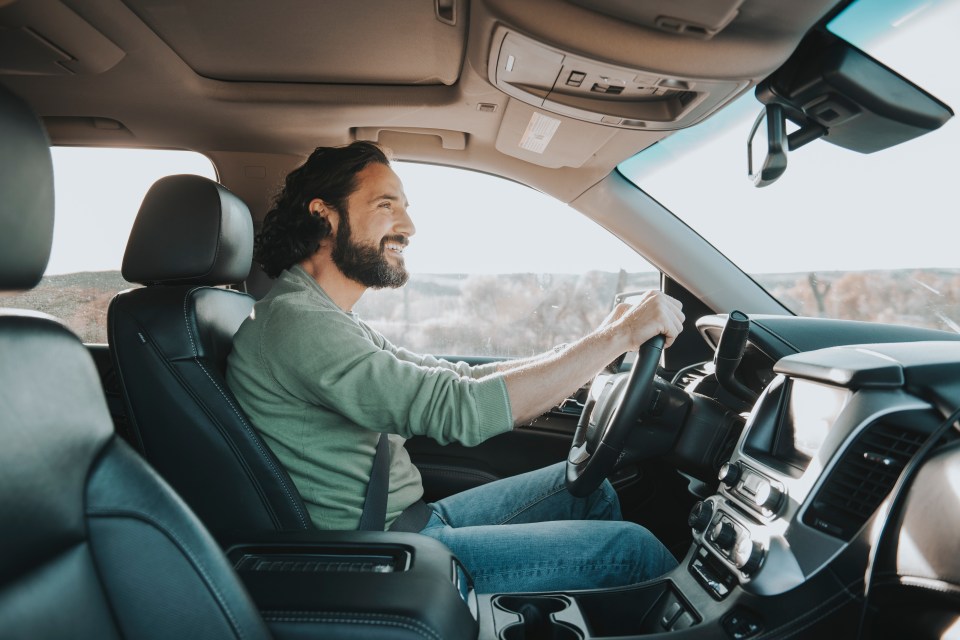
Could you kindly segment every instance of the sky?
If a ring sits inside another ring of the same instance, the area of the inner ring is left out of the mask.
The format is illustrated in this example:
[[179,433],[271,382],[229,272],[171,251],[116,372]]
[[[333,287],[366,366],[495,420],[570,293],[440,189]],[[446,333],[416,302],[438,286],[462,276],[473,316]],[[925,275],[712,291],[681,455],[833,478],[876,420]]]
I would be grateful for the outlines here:
[[[954,117],[940,130],[886,151],[865,156],[819,141],[791,153],[785,177],[767,188],[755,189],[746,178],[746,136],[760,105],[749,95],[737,114],[721,114],[692,131],[699,136],[704,128],[718,131],[709,145],[682,156],[673,151],[684,146],[683,133],[621,165],[625,173],[750,273],[820,270],[960,266],[955,249],[960,230],[960,205],[956,185],[960,179],[960,126]],[[639,272],[652,268],[619,240],[571,208],[527,187],[488,175],[406,163],[394,163],[404,185],[417,231],[405,256],[412,273],[581,273],[591,270]],[[189,152],[55,148],[54,153],[57,212],[53,253],[47,274],[118,269],[137,208],[151,183],[160,177],[180,172],[215,177],[208,159]],[[895,36],[868,45],[870,51],[950,105],[960,107],[960,76],[954,67],[960,58],[960,0],[899,1],[877,0]],[[863,21],[850,20],[853,30]]]

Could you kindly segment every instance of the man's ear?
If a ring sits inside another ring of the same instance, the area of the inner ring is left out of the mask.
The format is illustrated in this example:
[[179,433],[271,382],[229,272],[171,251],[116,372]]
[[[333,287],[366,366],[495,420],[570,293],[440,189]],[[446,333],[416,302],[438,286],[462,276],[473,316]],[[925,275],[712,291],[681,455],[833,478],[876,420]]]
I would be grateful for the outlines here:
[[319,198],[315,198],[309,202],[307,206],[308,210],[311,214],[325,219],[330,227],[332,236],[336,234],[338,223],[338,212],[323,200]]
[[309,212],[313,215],[328,217],[328,212],[330,208],[321,198],[315,198],[308,203],[307,207]]

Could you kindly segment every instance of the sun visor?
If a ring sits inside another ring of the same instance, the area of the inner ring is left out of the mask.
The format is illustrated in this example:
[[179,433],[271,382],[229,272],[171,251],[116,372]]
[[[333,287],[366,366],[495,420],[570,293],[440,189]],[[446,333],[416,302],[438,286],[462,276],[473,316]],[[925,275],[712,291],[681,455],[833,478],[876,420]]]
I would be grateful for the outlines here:
[[420,2],[397,11],[384,11],[384,3],[359,0],[348,2],[317,2],[294,0],[238,3],[225,17],[222,4],[179,0],[124,0],[126,4],[200,76],[224,81],[409,85],[454,84],[459,76],[466,43],[466,0],[440,0]]
[[30,0],[8,3],[0,2],[0,75],[81,75],[102,73],[112,68],[124,58],[126,53],[73,11],[60,2],[35,2]]

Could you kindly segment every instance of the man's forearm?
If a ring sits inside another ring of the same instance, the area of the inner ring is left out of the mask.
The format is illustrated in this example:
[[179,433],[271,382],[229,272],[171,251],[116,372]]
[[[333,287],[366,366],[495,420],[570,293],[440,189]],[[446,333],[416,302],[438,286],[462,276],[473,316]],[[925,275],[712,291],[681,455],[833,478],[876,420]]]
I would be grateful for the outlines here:
[[597,331],[559,351],[552,351],[524,361],[503,372],[515,424],[524,424],[542,414],[574,393],[606,365],[620,355],[623,342],[612,331]]
[[548,351],[524,358],[518,358],[509,360],[505,360],[498,363],[497,368],[497,372],[505,372],[529,366],[553,357],[568,346],[567,344],[561,344]]

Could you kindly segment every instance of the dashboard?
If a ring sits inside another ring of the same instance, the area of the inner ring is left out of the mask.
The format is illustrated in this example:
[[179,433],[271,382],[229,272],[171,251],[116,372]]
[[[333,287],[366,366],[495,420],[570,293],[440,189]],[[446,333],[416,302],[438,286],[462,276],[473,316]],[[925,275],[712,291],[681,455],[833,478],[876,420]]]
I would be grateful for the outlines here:
[[[854,545],[869,539],[871,524],[881,519],[878,510],[915,452],[960,403],[960,336],[925,329],[823,320],[765,317],[753,318],[737,376],[741,383],[760,396],[745,413],[746,423],[727,462],[720,468],[718,491],[697,503],[688,517],[695,541],[686,568],[713,600],[722,601],[736,589],[760,597],[784,594],[808,582]],[[697,323],[702,335],[715,349],[719,343],[726,317],[709,315]],[[709,374],[689,382],[687,392],[712,392]],[[930,570],[933,581],[957,582],[950,569]],[[869,344],[869,337],[885,340]]]

